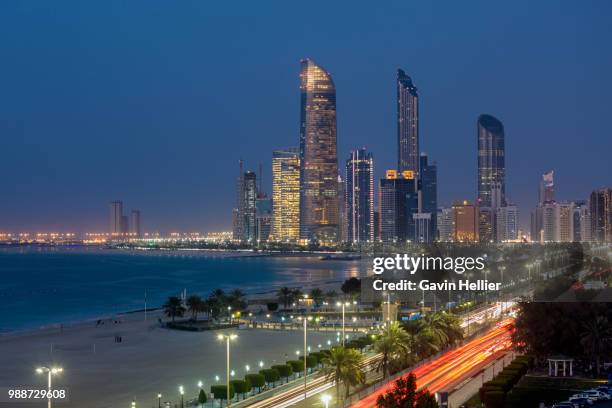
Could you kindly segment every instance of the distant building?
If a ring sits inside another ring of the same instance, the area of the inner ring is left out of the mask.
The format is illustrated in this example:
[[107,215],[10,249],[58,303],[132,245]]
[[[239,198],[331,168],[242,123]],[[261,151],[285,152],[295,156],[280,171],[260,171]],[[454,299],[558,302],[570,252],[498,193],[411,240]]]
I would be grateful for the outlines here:
[[499,242],[515,241],[519,239],[519,216],[518,207],[514,205],[507,205],[507,206],[498,208],[496,211],[496,232],[497,236],[496,240]]
[[424,243],[433,242],[435,237],[431,236],[432,232],[431,227],[432,213],[414,213],[413,218],[415,227],[415,231],[414,238],[415,242]]
[[498,206],[505,206],[505,137],[503,124],[496,118],[490,115],[483,114],[479,116],[477,123],[478,165],[478,205],[484,207],[493,207],[492,192],[495,185],[498,189]]
[[124,228],[123,215],[123,202],[119,200],[110,202],[110,222],[109,231],[111,235],[121,235],[124,231],[123,226]]
[[539,193],[539,204],[541,205],[549,203],[553,203],[555,201],[554,176],[554,171],[552,170],[543,174],[540,182]]
[[334,83],[330,74],[324,69],[309,59],[301,60],[300,86],[301,94],[300,159],[301,174],[300,187],[300,238],[304,240],[315,240],[323,242],[332,242],[337,240],[338,224],[338,203],[336,125],[336,92]]
[[574,242],[574,229],[573,222],[574,202],[570,202],[566,203],[554,203],[554,242]]
[[297,148],[291,148],[283,150],[273,151],[272,164],[272,228],[269,240],[271,241],[296,243],[299,239],[300,227],[300,166],[299,153]]
[[453,209],[454,208],[439,208],[437,212],[437,230],[438,240],[441,242],[452,242],[454,239]]
[[435,163],[428,163],[428,157],[426,153],[421,153],[420,158],[419,188],[420,192],[420,197],[419,212],[430,214],[430,223],[429,221],[430,230],[427,235],[430,240],[425,242],[432,242],[436,240],[437,222],[437,167]]
[[419,99],[417,89],[412,80],[403,70],[398,69],[397,74],[397,123],[398,163],[397,168],[400,172],[407,171],[412,171],[418,178],[419,168]]
[[593,191],[590,196],[589,202],[591,222],[591,230],[592,240],[599,242],[612,242],[612,188],[602,188]]
[[133,236],[138,238],[142,236],[141,225],[141,214],[140,210],[132,210],[130,214],[130,234]]
[[407,171],[399,173],[395,170],[388,170],[384,178],[380,180],[379,193],[380,229],[380,240],[384,242],[402,242],[415,239],[415,230],[413,214],[418,213],[418,194],[416,190],[416,184],[415,173],[411,171]]
[[496,210],[491,207],[477,207],[478,215],[478,235],[480,243],[489,243],[493,242],[496,238]]
[[455,203],[452,208],[453,210],[453,242],[467,242],[471,243],[479,241],[479,212],[477,206],[467,201]]
[[591,224],[591,218],[589,205],[586,201],[582,200],[583,201],[576,201],[574,208],[574,240],[581,242],[588,242],[592,241]]
[[260,197],[257,198],[256,203],[257,236],[256,240],[258,243],[267,242],[269,238],[271,230],[273,217],[272,214],[272,200],[264,195],[260,193]]
[[374,167],[372,154],[363,149],[359,149],[352,151],[349,158],[346,162],[345,190],[345,208],[348,239],[351,243],[374,241]]
[[257,188],[257,174],[251,171],[246,171],[240,178],[239,194],[238,217],[239,232],[238,241],[245,243],[255,243],[257,239],[256,199],[258,195]]
[[346,189],[345,182],[342,176],[338,174],[338,234],[340,242],[349,242],[348,233],[346,201],[347,200],[346,193]]

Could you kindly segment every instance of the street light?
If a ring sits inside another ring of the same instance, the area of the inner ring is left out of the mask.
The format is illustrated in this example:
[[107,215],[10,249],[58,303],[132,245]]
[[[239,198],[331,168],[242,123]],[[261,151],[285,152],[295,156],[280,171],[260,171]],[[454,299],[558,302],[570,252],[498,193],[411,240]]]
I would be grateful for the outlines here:
[[337,306],[341,306],[342,308],[342,338],[343,336],[342,346],[344,346],[345,326],[345,306],[349,306],[351,304],[348,302],[337,302]]
[[158,408],[161,408],[161,402],[162,394],[160,393],[157,394],[158,402]]
[[321,398],[325,405],[325,408],[329,408],[329,401],[331,400],[331,396],[327,394],[323,394]]
[[136,408],[136,403],[134,399],[131,403],[131,408]]
[[230,399],[230,340],[233,340],[237,338],[237,335],[233,334],[219,334],[218,337],[219,340],[226,340],[226,365],[227,363],[226,372],[226,387],[227,407],[230,407],[231,402]]
[[179,391],[181,398],[181,403],[180,407],[183,408],[184,408],[184,390],[183,386],[179,386]]
[[48,405],[47,403],[48,408],[52,408],[52,401],[51,397],[52,393],[52,376],[57,375],[63,372],[63,368],[59,367],[49,367],[44,366],[36,368],[36,373],[41,374],[47,373],[48,379]]
[[309,348],[307,345],[307,322],[311,320],[312,320],[312,316],[307,317],[309,318],[304,317],[303,322],[303,326],[304,332],[303,336],[304,348],[304,398],[306,401],[307,395],[307,359]]

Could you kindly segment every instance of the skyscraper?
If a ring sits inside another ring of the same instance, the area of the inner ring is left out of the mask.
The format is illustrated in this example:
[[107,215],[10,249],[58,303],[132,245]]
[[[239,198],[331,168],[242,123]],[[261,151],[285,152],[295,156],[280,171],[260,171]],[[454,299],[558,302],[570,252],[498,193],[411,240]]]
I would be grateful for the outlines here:
[[134,236],[135,237],[140,237],[142,236],[141,227],[141,215],[140,210],[132,210],[130,216],[130,234]]
[[436,238],[437,224],[437,167],[435,163],[429,164],[428,161],[428,157],[426,153],[421,153],[420,158],[419,186],[420,194],[420,202],[419,209],[421,213],[428,213],[431,215],[429,219],[429,226],[430,230],[427,236],[430,241],[434,241]]
[[301,60],[300,86],[301,94],[300,154],[300,237],[305,240],[336,241],[338,224],[337,179],[336,112],[336,95],[334,83],[329,73],[309,59]]
[[453,239],[454,242],[479,242],[479,213],[478,206],[472,204],[467,201],[462,202],[458,202],[453,205],[453,226],[454,224]]
[[256,217],[257,211],[256,212],[257,192],[257,186],[256,173],[250,171],[244,172],[243,183],[243,206],[244,210],[243,217],[243,235],[242,242],[255,243],[257,240],[257,221]]
[[258,243],[261,242],[267,242],[269,238],[272,224],[272,200],[264,194],[260,193],[256,201],[256,216],[257,224],[256,226],[257,234],[256,238]]
[[398,69],[397,74],[397,128],[398,170],[402,172],[407,170],[412,171],[418,176],[419,172],[419,117],[418,94],[417,89],[412,80],[403,70]]
[[272,211],[273,215],[272,224],[272,228],[269,240],[281,242],[297,242],[299,238],[300,218],[300,164],[298,148],[290,148],[292,149],[278,150],[273,152],[272,163]]
[[124,222],[123,219],[123,202],[119,200],[115,200],[110,203],[110,218],[109,231],[111,235],[120,235],[124,232],[123,229]]
[[519,224],[518,207],[514,205],[506,205],[508,206],[496,208],[496,232],[497,236],[496,240],[499,242],[512,241],[519,239],[518,232]]
[[348,240],[353,243],[370,241],[374,241],[374,194],[373,161],[372,154],[363,149],[359,149],[351,152],[349,159],[346,161],[345,194],[346,221],[348,229]]
[[338,226],[339,242],[349,242],[348,233],[346,199],[346,185],[344,180],[342,176],[338,174]]
[[446,208],[439,208],[437,216],[437,231],[438,238],[440,242],[452,242],[454,238],[453,212],[453,208],[444,207]]
[[379,192],[380,240],[384,242],[404,242],[408,240],[414,240],[416,231],[415,222],[413,215],[418,213],[418,195],[416,189],[416,180],[413,172],[409,171],[399,173],[395,170],[388,170],[384,178],[380,180]]
[[499,201],[498,205],[502,207],[506,205],[505,194],[505,137],[503,124],[497,119],[490,115],[484,114],[479,116],[477,123],[478,165],[478,205],[484,207],[492,207],[492,191],[494,187],[499,188]]
[[539,193],[539,205],[551,203],[555,201],[554,190],[554,171],[552,170],[548,172],[543,174],[540,182]]
[[589,202],[591,217],[591,236],[594,241],[603,242],[612,242],[612,188],[603,188],[592,191]]

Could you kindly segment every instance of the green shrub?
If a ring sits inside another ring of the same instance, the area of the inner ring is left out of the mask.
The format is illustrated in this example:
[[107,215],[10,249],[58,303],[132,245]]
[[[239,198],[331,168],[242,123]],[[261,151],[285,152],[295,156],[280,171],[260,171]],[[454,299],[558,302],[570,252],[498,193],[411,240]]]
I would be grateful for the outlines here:
[[271,368],[269,369],[264,369],[259,371],[260,375],[261,373],[265,378],[266,383],[271,383],[275,386],[276,381],[280,380],[280,375],[278,371],[278,370]]
[[[211,388],[211,392],[214,396],[215,400],[216,399],[224,400],[227,399],[227,386],[225,385],[212,385]],[[235,392],[234,389],[230,383],[230,399],[231,399],[235,396]]]
[[230,387],[234,389],[236,393],[244,395],[245,394],[251,391],[252,388],[251,383],[246,380],[241,380],[237,379],[239,380],[234,380],[230,381]]
[[283,365],[274,365],[270,368],[275,369],[279,372],[280,376],[284,378],[288,381],[288,379],[293,373],[293,369],[291,365],[287,364]]
[[486,408],[504,408],[505,394],[500,391],[495,391],[491,390],[484,393],[484,402]]
[[265,385],[266,381],[265,376],[261,374],[255,373],[251,374],[247,374],[244,379],[250,383],[252,387],[257,387],[259,392],[264,385]]
[[503,392],[503,388],[499,386],[493,385],[490,384],[490,382],[486,382],[479,390],[479,396],[481,401],[484,401],[484,394],[489,391],[498,391]]

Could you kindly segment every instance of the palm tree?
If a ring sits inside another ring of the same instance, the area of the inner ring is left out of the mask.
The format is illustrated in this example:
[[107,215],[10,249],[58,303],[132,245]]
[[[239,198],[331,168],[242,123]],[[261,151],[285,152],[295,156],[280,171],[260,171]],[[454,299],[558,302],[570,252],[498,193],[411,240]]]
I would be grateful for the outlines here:
[[177,296],[173,296],[169,298],[163,306],[165,315],[172,318],[172,321],[174,321],[176,317],[181,317],[184,315],[185,309],[182,304],[181,300]]
[[245,301],[244,300],[245,294],[242,290],[238,289],[233,289],[227,297],[228,302],[232,307],[232,308],[237,310],[241,310],[245,309],[247,305]]
[[204,307],[204,303],[201,297],[196,295],[192,295],[187,299],[186,303],[188,308],[192,315],[192,320],[197,320],[197,316],[199,312],[203,311]]
[[337,386],[336,388],[338,401],[341,396],[341,384],[345,386],[344,399],[349,396],[350,387],[365,383],[365,373],[362,366],[363,356],[360,352],[354,349],[350,349],[343,347],[335,347],[330,350],[329,355],[322,359],[323,367],[322,372],[328,381],[333,380]]
[[439,347],[443,347],[448,344],[449,340],[449,336],[447,332],[448,325],[442,313],[434,313],[425,316],[421,319],[422,325],[422,330],[429,333]]
[[331,290],[327,292],[326,291],[325,296],[326,300],[331,303],[335,301],[335,300],[338,296],[338,294],[335,290]]
[[374,344],[375,351],[383,355],[378,364],[377,371],[383,370],[383,378],[385,378],[389,375],[389,371],[390,364],[395,364],[400,361],[405,360],[410,351],[408,347],[408,335],[404,329],[400,327],[399,323],[395,322],[386,325],[378,336]]
[[311,291],[310,295],[315,305],[318,307],[322,304],[324,296],[324,295],[322,290],[318,288],[313,288]]
[[599,376],[600,370],[601,357],[607,347],[612,339],[612,328],[608,320],[605,316],[597,316],[595,319],[584,323],[584,330],[581,334],[581,343],[585,349],[586,354],[590,355],[595,358],[597,376]]
[[277,294],[280,304],[281,302],[286,310],[291,302],[292,302],[293,298],[293,292],[290,288],[286,287],[283,287],[278,290]]

